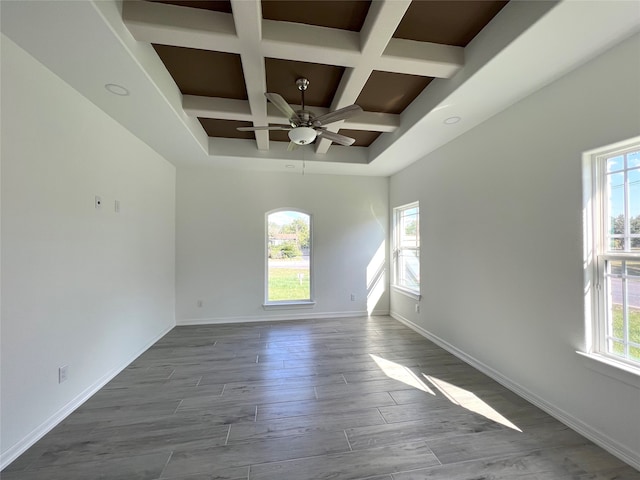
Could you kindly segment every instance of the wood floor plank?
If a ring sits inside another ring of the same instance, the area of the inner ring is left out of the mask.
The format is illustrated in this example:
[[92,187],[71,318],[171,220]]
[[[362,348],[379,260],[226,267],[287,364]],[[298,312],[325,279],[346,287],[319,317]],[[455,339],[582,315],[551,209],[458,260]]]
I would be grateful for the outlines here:
[[274,438],[205,449],[175,449],[161,477],[191,473],[209,473],[223,465],[230,467],[237,467],[302,458],[318,456],[322,457],[332,453],[349,451],[348,443],[342,432],[317,432],[313,435],[306,435],[283,438]]
[[438,460],[424,442],[416,442],[338,454],[294,460],[285,462],[274,462],[252,466],[250,472],[250,480],[280,480],[285,479],[308,480],[358,480],[369,477],[387,474],[406,468],[416,468],[439,464]]
[[249,467],[231,467],[233,468],[217,469],[213,470],[212,473],[197,473],[194,475],[179,475],[172,477],[162,477],[162,480],[247,480],[249,477]]
[[249,467],[234,467],[230,468],[214,468],[209,473],[203,474],[198,474],[180,475],[168,477],[162,477],[162,480],[247,480],[249,473]]
[[284,401],[309,400],[316,398],[316,392],[313,385],[293,387],[283,385],[271,386],[248,385],[240,387],[237,386],[225,387],[224,392],[220,397],[224,400],[230,400],[240,402],[245,402],[249,401],[253,403],[259,404],[275,403]]
[[508,429],[498,432],[493,431],[426,440],[427,443],[442,464],[446,464],[493,457],[507,453],[515,453],[539,450],[552,445],[565,447],[585,445],[589,443],[585,438],[561,424],[551,424],[543,426],[536,431],[519,432]]
[[289,437],[321,431],[336,431],[341,432],[347,428],[379,425],[384,424],[384,420],[376,408],[371,408],[366,410],[343,413],[343,412],[291,417],[255,422],[236,423],[232,425],[228,440],[229,444],[233,443],[250,441],[258,439]]
[[[217,371],[215,372],[209,371],[202,373],[202,378],[199,384],[200,386],[209,385],[215,385],[239,382],[275,382],[284,379],[290,379],[302,376],[309,376],[318,374],[315,368],[311,367],[289,368],[268,366],[264,368],[261,364],[260,368],[249,365],[246,368],[236,367],[235,370]],[[330,371],[325,374],[331,374],[337,372]]]
[[68,419],[68,423],[84,423],[88,421],[99,422],[104,422],[114,420],[121,420],[134,419],[164,415],[169,415],[175,412],[181,401],[176,399],[172,399],[157,401],[153,398],[149,398],[144,402],[138,404],[122,406],[116,403],[109,405],[102,405],[97,408],[92,408],[91,405],[84,405],[79,408]]
[[188,385],[175,384],[148,385],[141,385],[137,384],[129,388],[119,388],[103,389],[88,400],[82,407],[86,409],[92,409],[108,407],[115,404],[122,406],[129,405],[140,405],[148,402],[149,398],[154,398],[156,401],[162,399],[178,401],[184,398],[188,398],[218,396],[222,395],[223,391],[224,385],[216,385],[198,386],[195,381],[190,381]]
[[322,400],[298,401],[268,404],[263,406],[258,407],[257,419],[262,420],[318,414],[329,413],[338,411],[347,412],[357,411],[363,408],[372,407],[377,407],[394,404],[393,400],[387,392],[372,392],[350,397],[331,398]]
[[488,459],[483,459],[393,474],[393,480],[463,480],[483,478],[489,478],[493,480],[509,480],[514,478],[528,480],[565,480],[574,479],[623,480],[626,474],[629,479],[636,479],[640,477],[639,473],[608,454],[602,456],[602,450],[592,445],[587,445],[570,448],[554,448],[539,450],[508,456],[499,456]]
[[253,387],[253,386],[294,388],[305,387],[314,387],[327,385],[346,384],[343,374],[328,374],[326,375],[303,375],[286,377],[272,378],[268,378],[260,380],[231,382],[226,383],[225,391],[237,388]]
[[153,480],[158,478],[170,457],[170,453],[155,453],[141,456],[131,456],[105,460],[95,458],[90,461],[80,462],[56,466],[50,466],[44,469],[32,469],[17,471],[3,471],[1,476],[2,480],[60,480],[79,479],[112,480]]
[[423,419],[417,421],[350,428],[345,430],[352,449],[356,450],[419,440],[447,437],[453,437],[466,434],[486,432],[494,430],[504,430],[504,426],[480,416],[468,412],[455,415],[434,415],[427,421]]

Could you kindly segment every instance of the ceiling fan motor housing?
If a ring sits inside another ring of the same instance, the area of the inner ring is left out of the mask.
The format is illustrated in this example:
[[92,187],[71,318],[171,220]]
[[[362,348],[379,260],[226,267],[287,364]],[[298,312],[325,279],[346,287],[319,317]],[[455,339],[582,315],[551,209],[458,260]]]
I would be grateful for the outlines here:
[[310,126],[315,118],[315,117],[310,111],[306,110],[297,110],[296,113],[302,122],[299,126]]

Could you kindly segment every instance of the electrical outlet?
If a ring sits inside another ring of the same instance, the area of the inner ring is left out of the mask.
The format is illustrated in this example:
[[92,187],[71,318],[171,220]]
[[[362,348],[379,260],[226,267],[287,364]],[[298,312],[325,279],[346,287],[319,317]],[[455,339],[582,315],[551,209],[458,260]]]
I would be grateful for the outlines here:
[[197,306],[198,308],[202,308],[203,305],[203,301],[201,300],[197,300]]
[[350,296],[351,301],[355,301],[356,300],[356,296],[353,292]]
[[62,383],[66,381],[68,377],[68,369],[69,369],[68,365],[63,366],[59,367],[59,373],[58,371],[59,377],[59,383]]
[[119,200],[115,200],[114,205],[114,209],[115,213],[119,213],[120,211],[120,202]]
[[415,304],[415,313],[420,313],[420,306],[419,304]]

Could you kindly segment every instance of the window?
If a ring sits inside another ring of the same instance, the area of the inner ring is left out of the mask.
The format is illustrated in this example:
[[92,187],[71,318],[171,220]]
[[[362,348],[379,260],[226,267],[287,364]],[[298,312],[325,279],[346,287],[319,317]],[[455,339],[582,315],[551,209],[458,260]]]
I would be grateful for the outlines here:
[[312,298],[311,279],[311,216],[303,212],[292,210],[278,210],[267,214],[266,257],[266,304],[310,303]]
[[629,143],[619,148],[597,152],[591,156],[593,172],[592,189],[592,200],[594,233],[593,243],[595,254],[593,261],[594,297],[593,348],[594,352],[640,367],[640,143]]
[[416,295],[420,295],[420,239],[419,216],[419,207],[418,202],[395,208],[394,211],[394,221],[393,236],[394,244],[393,249],[394,271],[394,287],[405,290]]

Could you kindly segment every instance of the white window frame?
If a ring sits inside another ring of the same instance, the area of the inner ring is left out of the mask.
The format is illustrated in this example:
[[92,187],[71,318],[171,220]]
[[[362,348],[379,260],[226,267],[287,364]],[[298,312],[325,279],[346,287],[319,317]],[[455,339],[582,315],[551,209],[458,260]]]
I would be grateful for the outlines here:
[[[420,288],[420,281],[416,289],[402,283],[400,279],[400,274],[399,261],[401,257],[401,251],[406,249],[416,251],[416,255],[418,259],[418,275],[420,271],[420,214],[419,201],[393,208],[393,222],[392,235],[393,243],[392,247],[393,265],[393,289],[401,293],[419,301],[421,297]],[[401,247],[401,225],[404,212],[415,208],[418,212],[416,230],[417,243],[415,247]]]
[[[316,305],[314,293],[314,270],[313,223],[313,216],[310,212],[297,208],[278,208],[265,213],[264,262],[265,267],[264,284],[264,298],[263,309],[269,310],[307,308],[311,308]],[[308,216],[309,220],[309,279],[310,283],[309,288],[310,298],[299,300],[283,300],[271,301],[268,299],[269,291],[269,228],[269,216],[279,212],[294,212]]]
[[[599,372],[609,374],[630,384],[640,387],[640,362],[609,351],[608,342],[608,317],[610,309],[607,276],[607,264],[611,261],[640,261],[640,252],[608,250],[607,233],[609,226],[607,191],[606,162],[608,158],[640,151],[640,137],[632,139],[585,153],[583,157],[584,179],[583,177],[584,191],[583,199],[585,214],[585,286],[586,340],[587,352],[578,352],[589,358],[587,365]],[[628,186],[625,173],[625,216],[629,217],[627,190]],[[629,347],[627,332],[624,332],[627,352]],[[626,308],[626,295],[623,295],[623,309]],[[629,232],[626,228],[625,237],[629,239]]]

